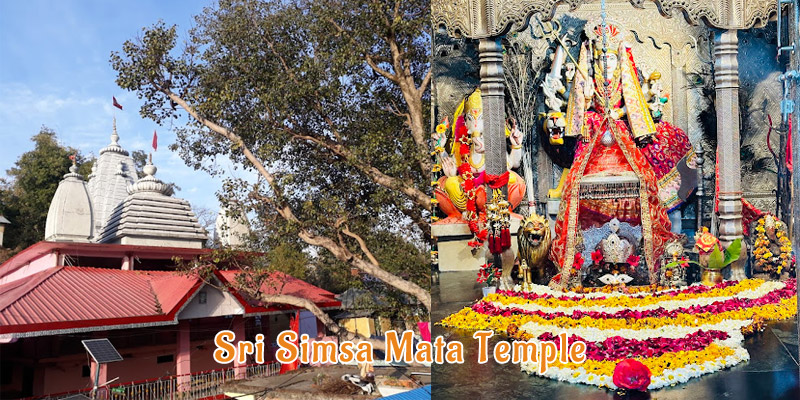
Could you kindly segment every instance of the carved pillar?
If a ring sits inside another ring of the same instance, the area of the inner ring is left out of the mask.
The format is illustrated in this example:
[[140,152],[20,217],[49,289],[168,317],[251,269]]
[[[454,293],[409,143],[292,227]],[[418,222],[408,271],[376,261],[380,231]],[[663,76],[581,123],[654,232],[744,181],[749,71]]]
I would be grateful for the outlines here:
[[[499,37],[480,39],[479,44],[480,73],[484,131],[483,135],[485,146],[485,173],[492,175],[502,175],[507,169],[507,156],[505,130],[504,74],[503,70],[502,45]],[[503,269],[503,261],[499,254],[495,254],[493,264]],[[487,192],[487,201],[491,199],[492,193]],[[507,193],[507,187],[502,187],[503,194]]]
[[[723,245],[727,246],[733,241],[742,237],[742,202],[740,147],[740,138],[738,54],[738,40],[737,29],[714,32],[714,58],[716,93],[717,139],[719,173],[718,179],[719,185],[719,238]],[[733,263],[730,279],[740,280],[746,278],[742,263]]]
[[[790,233],[792,244],[792,248],[795,255],[800,255],[800,113],[797,112],[797,104],[800,104],[800,88],[798,88],[799,81],[795,79],[791,86],[792,90],[790,97],[794,102],[791,112],[792,125],[791,136],[792,155],[791,184],[790,202],[791,204]],[[800,67],[800,51],[794,50],[790,54],[789,70],[797,72]],[[794,26],[790,23],[788,31],[792,42],[796,45],[800,43],[800,27]],[[800,16],[797,15],[797,9],[792,8],[792,13],[787,16],[787,21],[797,21]],[[797,331],[800,335],[800,317],[797,320]],[[797,289],[798,296],[800,296],[800,285]],[[797,306],[798,311],[800,314],[800,301]]]
[[[687,81],[686,76],[681,66],[672,64],[672,95],[671,99],[672,103],[671,121],[678,127],[688,133],[688,111],[687,103],[688,91],[681,91],[679,88],[683,87]],[[667,214],[672,224],[671,231],[678,234],[682,233],[683,212],[679,207]]]
[[483,108],[484,137],[485,145],[485,170],[487,174],[499,175],[507,171],[507,155],[505,129],[504,77],[502,61],[502,49],[500,38],[480,39],[479,46],[481,89]]

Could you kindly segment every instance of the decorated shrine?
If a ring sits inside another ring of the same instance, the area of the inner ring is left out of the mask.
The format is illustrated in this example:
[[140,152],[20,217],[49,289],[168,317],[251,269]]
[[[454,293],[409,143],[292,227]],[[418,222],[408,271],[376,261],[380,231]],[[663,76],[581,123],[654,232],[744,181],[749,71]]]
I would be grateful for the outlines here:
[[[761,330],[769,321],[793,318],[797,312],[796,259],[800,205],[792,203],[793,190],[800,182],[792,161],[793,128],[796,55],[788,50],[798,27],[780,28],[796,19],[797,9],[775,1],[714,2],[640,1],[461,0],[432,2],[434,26],[434,126],[432,137],[434,211],[432,221],[434,267],[440,272],[476,270],[478,283],[488,283],[482,299],[439,322],[447,328],[473,330],[490,329],[515,340],[556,341],[559,331],[588,344],[586,363],[564,363],[542,375],[535,362],[521,365],[523,371],[553,379],[612,388],[643,390],[663,388],[749,360],[743,338]],[[646,370],[647,382],[632,388],[618,377]]]

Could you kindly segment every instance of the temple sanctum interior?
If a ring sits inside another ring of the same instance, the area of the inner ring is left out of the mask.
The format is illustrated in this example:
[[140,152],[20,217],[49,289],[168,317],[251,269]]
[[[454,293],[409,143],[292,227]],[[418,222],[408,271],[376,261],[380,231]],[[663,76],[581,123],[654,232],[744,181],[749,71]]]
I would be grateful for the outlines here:
[[[560,332],[588,344],[586,363],[560,362],[543,372],[535,362],[507,365],[462,366],[434,366],[436,398],[456,398],[493,387],[511,398],[529,398],[531,393],[568,398],[596,398],[647,391],[657,398],[793,398],[798,395],[797,294],[795,259],[800,233],[800,206],[792,199],[800,182],[798,170],[795,102],[798,57],[797,1],[670,1],[433,0],[434,31],[431,141],[433,203],[432,236],[436,333],[470,343],[473,331],[489,329],[502,339],[554,341]],[[482,378],[480,387],[465,384]]]

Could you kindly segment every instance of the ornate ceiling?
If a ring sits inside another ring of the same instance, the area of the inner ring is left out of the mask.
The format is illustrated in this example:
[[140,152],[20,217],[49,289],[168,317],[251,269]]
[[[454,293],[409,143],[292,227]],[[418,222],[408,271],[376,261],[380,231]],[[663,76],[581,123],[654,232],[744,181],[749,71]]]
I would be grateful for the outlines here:
[[[532,16],[538,13],[544,21],[555,15],[556,7],[563,6],[576,11],[583,3],[600,3],[596,0],[432,0],[432,19],[435,25],[445,27],[452,36],[458,34],[471,38],[480,38],[496,36],[524,29]],[[704,24],[710,27],[726,29],[745,29],[764,26],[777,10],[777,0],[712,0],[708,1],[686,0],[628,0],[633,7],[640,8],[647,2],[654,2],[664,17],[677,17],[681,15],[692,25]]]

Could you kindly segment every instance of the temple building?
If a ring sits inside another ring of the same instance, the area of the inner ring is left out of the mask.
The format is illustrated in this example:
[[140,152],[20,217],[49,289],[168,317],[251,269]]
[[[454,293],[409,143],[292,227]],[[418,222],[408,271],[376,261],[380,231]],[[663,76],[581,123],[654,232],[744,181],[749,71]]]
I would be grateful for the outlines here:
[[237,214],[229,207],[222,207],[216,218],[214,234],[216,242],[223,246],[235,248],[244,246],[251,232],[249,226],[246,216],[241,212]]
[[[264,334],[268,360],[274,360],[276,334],[288,328],[315,337],[325,336],[324,327],[311,313],[293,307],[267,304],[235,288],[239,269],[219,270],[204,278],[178,270],[177,258],[188,260],[213,251],[205,246],[208,236],[186,200],[175,197],[171,187],[157,178],[157,167],[149,162],[140,177],[128,152],[121,147],[115,125],[110,144],[101,150],[87,180],[72,166],[60,183],[49,207],[44,238],[0,265],[0,376],[0,398],[43,397],[59,398],[73,393],[88,392],[96,385],[108,393],[148,392],[154,398],[171,397],[181,390],[196,398],[216,395],[215,387],[228,380],[279,373],[281,366],[273,361],[264,365],[250,362],[221,365],[213,360],[214,334],[227,328],[236,334],[236,340],[255,340],[255,334]],[[325,311],[341,307],[332,293],[277,271],[261,285],[259,293],[286,294],[309,299]],[[88,358],[81,340],[108,338],[123,360],[99,366]],[[245,225],[230,222],[234,232],[243,232]],[[236,246],[242,242],[225,239],[224,245]]]
[[3,216],[4,215],[0,215],[0,248],[4,247],[3,246],[3,239],[5,228],[5,226],[10,224],[10,221]]

